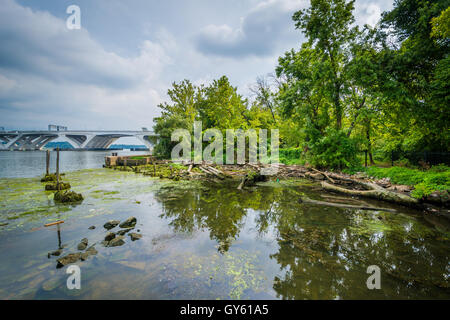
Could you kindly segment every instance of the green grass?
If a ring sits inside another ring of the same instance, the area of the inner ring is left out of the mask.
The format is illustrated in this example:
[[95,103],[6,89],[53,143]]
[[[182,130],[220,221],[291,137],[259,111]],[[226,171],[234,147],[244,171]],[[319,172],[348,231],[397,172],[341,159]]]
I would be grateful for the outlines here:
[[390,178],[391,182],[395,184],[401,184],[413,186],[412,196],[416,198],[423,198],[435,191],[450,191],[450,167],[443,165],[439,165],[431,168],[431,169],[424,171],[416,169],[401,167],[380,168],[374,166],[362,169],[370,176],[378,179],[386,177]]
[[133,156],[128,159],[134,160],[138,160],[147,158],[149,156]]

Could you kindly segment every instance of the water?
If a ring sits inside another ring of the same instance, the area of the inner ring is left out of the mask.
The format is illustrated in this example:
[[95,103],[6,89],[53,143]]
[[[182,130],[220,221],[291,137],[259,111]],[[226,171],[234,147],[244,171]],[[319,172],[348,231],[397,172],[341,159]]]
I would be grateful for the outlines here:
[[[321,192],[319,186],[308,181],[283,180],[279,182],[271,181],[238,193],[235,183],[217,185],[199,181],[193,182],[154,179],[137,174],[100,168],[79,170],[67,173],[64,179],[70,182],[74,191],[83,193],[85,200],[79,205],[54,205],[51,192],[45,192],[37,177],[0,179],[0,226],[0,244],[0,299],[89,299],[93,298],[112,299],[389,299],[450,299],[449,223],[432,216],[425,216],[420,212],[378,202],[363,200],[374,206],[393,208],[398,212],[369,211],[310,205],[297,201],[302,196],[324,201],[357,204],[362,201]],[[63,255],[77,252],[77,244],[85,237],[98,250],[98,254],[76,264],[81,267],[81,290],[67,290],[67,267],[57,268],[56,258],[47,254],[63,246]],[[142,239],[133,242],[127,235],[123,246],[105,248],[101,243],[106,233],[103,224],[111,219],[124,220],[132,215],[137,218],[136,232],[142,234]],[[367,269],[372,264],[381,268],[381,290],[369,290],[366,285]],[[57,226],[46,227],[42,225],[63,219],[59,239]]]
[[[46,151],[5,151],[0,153],[0,178],[33,177],[41,175],[46,171]],[[81,169],[100,168],[104,163],[104,157],[110,155],[115,152],[121,155],[126,155],[130,154],[135,155],[144,154],[148,154],[148,151],[111,151],[60,151],[60,168],[61,172],[75,171]],[[51,172],[56,171],[56,151],[51,151],[50,168]]]

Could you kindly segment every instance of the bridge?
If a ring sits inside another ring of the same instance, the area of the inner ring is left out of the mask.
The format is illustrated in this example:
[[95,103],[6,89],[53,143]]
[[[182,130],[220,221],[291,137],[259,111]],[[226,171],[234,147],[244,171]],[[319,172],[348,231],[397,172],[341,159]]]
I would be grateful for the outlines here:
[[90,131],[68,130],[60,131],[49,130],[45,131],[0,131],[0,150],[40,150],[48,143],[59,138],[64,138],[77,149],[89,150],[96,149],[107,149],[118,139],[122,137],[135,137],[145,145],[150,151],[152,148],[152,143],[149,138],[158,136],[151,131],[144,130],[140,131]]

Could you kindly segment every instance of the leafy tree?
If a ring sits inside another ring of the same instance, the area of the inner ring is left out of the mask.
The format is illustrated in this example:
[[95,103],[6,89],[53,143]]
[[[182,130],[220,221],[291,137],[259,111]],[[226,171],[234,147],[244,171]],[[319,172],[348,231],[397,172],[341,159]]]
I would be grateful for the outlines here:
[[345,66],[350,58],[348,50],[349,44],[354,38],[357,32],[357,27],[350,27],[354,21],[352,12],[354,8],[354,0],[347,2],[344,0],[311,0],[311,6],[304,10],[297,11],[293,16],[296,28],[302,30],[307,38],[310,48],[315,51],[320,60],[323,75],[321,79],[326,90],[326,97],[331,100],[334,111],[336,126],[338,130],[342,128],[342,121],[345,105],[343,104],[342,97],[345,93],[345,88],[346,76],[344,70]]

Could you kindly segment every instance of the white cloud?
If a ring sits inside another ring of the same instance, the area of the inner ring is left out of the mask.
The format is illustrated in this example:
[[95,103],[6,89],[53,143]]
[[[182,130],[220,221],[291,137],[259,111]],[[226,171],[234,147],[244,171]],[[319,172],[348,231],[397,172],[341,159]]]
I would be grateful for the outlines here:
[[[167,83],[161,83],[161,75],[166,67],[173,62],[168,53],[176,47],[176,42],[167,31],[162,30],[158,33],[156,41],[145,40],[141,43],[139,54],[134,57],[124,58],[112,52],[107,52],[92,38],[87,30],[67,30],[64,21],[45,12],[35,11],[21,6],[10,0],[6,0],[0,8],[0,40],[2,44],[0,48],[0,110],[3,114],[2,126],[23,126],[23,122],[27,120],[35,126],[45,127],[48,122],[57,122],[71,126],[92,126],[98,128],[131,128],[142,125],[151,126],[153,117],[158,115],[156,107],[167,88]],[[17,112],[9,114],[12,109]]]
[[269,0],[256,4],[245,17],[241,18],[241,23],[236,29],[226,24],[218,25],[207,25],[198,34],[196,40],[197,47],[202,53],[223,56],[235,57],[246,56],[270,56],[281,46],[289,42],[297,41],[301,38],[300,33],[295,29],[291,18],[293,13],[297,10],[306,6],[307,1],[299,0]]

